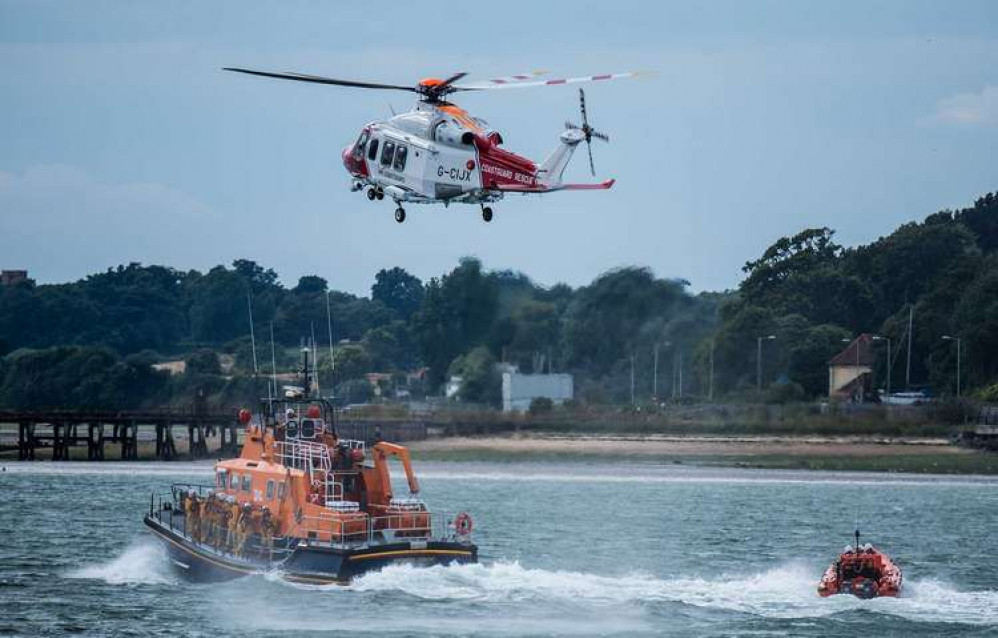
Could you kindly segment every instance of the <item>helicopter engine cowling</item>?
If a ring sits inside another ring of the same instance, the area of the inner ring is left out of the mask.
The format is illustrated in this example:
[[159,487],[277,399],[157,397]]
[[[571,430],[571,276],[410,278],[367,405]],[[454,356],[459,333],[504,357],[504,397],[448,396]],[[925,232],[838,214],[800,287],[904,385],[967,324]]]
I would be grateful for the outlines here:
[[474,135],[468,129],[453,122],[442,120],[433,129],[433,137],[435,141],[454,146],[468,145],[472,142],[467,137],[469,134]]

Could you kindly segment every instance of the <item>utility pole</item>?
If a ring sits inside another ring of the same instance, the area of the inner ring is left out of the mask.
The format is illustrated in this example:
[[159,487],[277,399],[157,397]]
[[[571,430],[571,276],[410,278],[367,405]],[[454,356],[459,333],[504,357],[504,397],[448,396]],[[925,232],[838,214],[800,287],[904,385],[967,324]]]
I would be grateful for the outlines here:
[[887,347],[887,369],[886,390],[886,394],[888,399],[888,403],[890,402],[891,388],[892,366],[891,343],[891,339],[887,336],[876,335],[871,338],[875,341],[886,341]]
[[909,306],[909,316],[907,340],[907,355],[905,385],[906,390],[910,389],[911,356],[912,348],[913,318],[913,306]]
[[678,354],[679,365],[678,374],[678,396],[681,400],[683,393],[683,355],[681,351]]
[[776,340],[776,335],[769,335],[767,336],[759,336],[757,339],[757,396],[761,398],[762,388],[762,342],[765,340]]

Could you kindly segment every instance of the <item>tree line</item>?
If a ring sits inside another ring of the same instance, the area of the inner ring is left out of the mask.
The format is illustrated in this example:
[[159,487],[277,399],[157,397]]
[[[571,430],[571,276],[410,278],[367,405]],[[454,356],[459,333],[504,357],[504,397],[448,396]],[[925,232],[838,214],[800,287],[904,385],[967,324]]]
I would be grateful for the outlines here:
[[[384,372],[417,394],[437,393],[450,375],[462,376],[462,400],[496,405],[499,394],[498,361],[516,365],[523,372],[557,371],[575,374],[578,403],[601,404],[681,400],[752,398],[760,371],[768,400],[803,400],[827,391],[827,362],[860,332],[876,333],[893,341],[892,358],[903,356],[909,312],[913,312],[911,382],[946,394],[954,391],[956,348],[943,334],[962,338],[965,388],[989,392],[998,375],[998,196],[988,193],[966,209],[939,212],[865,245],[849,248],[837,244],[830,228],[813,228],[779,239],[743,268],[744,278],[735,290],[693,294],[685,280],[656,277],[648,268],[628,267],[607,271],[585,286],[541,286],[519,271],[489,270],[477,259],[465,258],[449,272],[425,282],[398,267],[377,272],[368,298],[338,291],[319,275],[302,276],[294,287],[283,286],[274,270],[245,258],[204,273],[131,263],[66,284],[38,285],[30,281],[0,288],[0,404],[9,406],[130,407],[188,402],[198,392],[219,403],[246,401],[261,390],[253,381],[254,365],[269,374],[272,348],[279,369],[292,370],[300,344],[314,335],[319,345],[320,383],[351,400],[369,400],[372,390],[365,373]],[[183,358],[187,370],[180,376],[152,368],[155,363]],[[875,377],[880,386],[886,380],[887,352],[878,352]],[[904,365],[891,365],[893,388],[904,386]],[[758,337],[767,336],[764,358],[757,360]],[[257,348],[255,358],[250,339],[250,307]]]

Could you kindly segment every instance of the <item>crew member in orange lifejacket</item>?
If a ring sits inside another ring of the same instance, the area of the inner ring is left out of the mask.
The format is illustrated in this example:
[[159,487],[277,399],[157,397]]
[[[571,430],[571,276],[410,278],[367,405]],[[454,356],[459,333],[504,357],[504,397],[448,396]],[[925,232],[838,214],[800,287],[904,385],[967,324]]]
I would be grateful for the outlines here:
[[315,504],[321,504],[321,492],[322,484],[318,479],[314,479],[311,484],[311,490],[310,494],[308,498],[309,502]]

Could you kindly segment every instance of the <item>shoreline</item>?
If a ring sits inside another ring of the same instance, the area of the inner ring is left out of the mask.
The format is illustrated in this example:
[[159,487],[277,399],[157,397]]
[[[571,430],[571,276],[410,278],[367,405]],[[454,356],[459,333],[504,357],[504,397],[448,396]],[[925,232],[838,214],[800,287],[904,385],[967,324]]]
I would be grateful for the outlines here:
[[[654,434],[578,434],[522,432],[505,435],[439,437],[402,443],[409,448],[415,461],[485,462],[503,464],[522,462],[556,462],[622,464],[649,464],[717,468],[875,472],[886,473],[998,476],[998,454],[955,446],[946,439],[935,437],[843,436],[718,435],[686,436]],[[208,459],[192,460],[183,455],[174,461],[161,461],[154,457],[151,443],[140,443],[140,458],[126,463],[112,457],[104,461],[88,461],[77,452],[71,464],[112,466],[128,463],[165,463],[164,468],[209,465],[216,460],[213,454]],[[18,463],[15,449],[0,455],[0,466]],[[27,463],[52,464],[44,453],[38,460]]]
[[412,442],[407,444],[416,459],[433,460],[507,462],[524,461],[563,461],[640,462],[711,467],[737,467],[742,468],[949,474],[998,475],[998,455],[955,446],[940,438],[908,437],[662,436],[531,434],[496,437],[451,437]]

